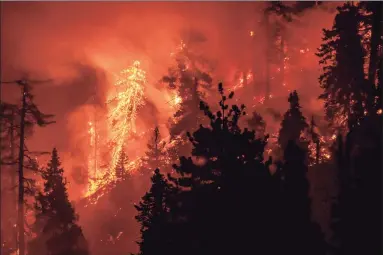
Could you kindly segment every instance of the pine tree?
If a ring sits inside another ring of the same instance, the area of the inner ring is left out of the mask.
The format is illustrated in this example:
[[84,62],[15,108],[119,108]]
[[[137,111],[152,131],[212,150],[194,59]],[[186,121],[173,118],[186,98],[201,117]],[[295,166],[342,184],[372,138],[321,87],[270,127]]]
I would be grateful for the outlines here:
[[150,255],[159,254],[172,254],[169,248],[171,239],[169,239],[168,231],[170,226],[170,222],[169,211],[167,201],[172,193],[172,187],[157,168],[151,178],[152,185],[150,189],[142,198],[139,204],[134,206],[138,212],[136,218],[141,226],[141,241],[138,242],[140,249],[140,254]]
[[[202,126],[189,137],[193,147],[192,154],[193,158],[180,157],[180,165],[175,165],[175,169],[178,175],[175,179],[171,179],[180,189],[179,201],[180,205],[171,209],[172,216],[178,219],[184,219],[182,227],[179,231],[181,237],[177,239],[177,246],[182,247],[189,247],[187,251],[182,250],[182,254],[222,254],[245,253],[252,249],[254,253],[277,249],[271,245],[271,240],[275,239],[274,230],[277,224],[274,218],[277,207],[275,197],[276,189],[273,189],[273,178],[268,169],[269,162],[263,163],[263,155],[266,139],[255,139],[255,131],[241,130],[237,123],[244,114],[245,105],[239,106],[234,105],[230,108],[225,102],[233,97],[233,92],[227,97],[223,92],[222,83],[218,88],[221,95],[220,106],[221,110],[215,114],[211,112],[210,107],[205,103],[201,103],[201,108],[212,123],[207,127]],[[197,159],[202,159],[203,163],[199,163]],[[244,233],[239,236],[232,233]]]
[[119,154],[119,157],[117,163],[115,167],[115,175],[118,181],[125,179],[127,174],[126,167],[124,166],[126,166],[128,162],[128,158],[125,153],[126,152],[122,149]]
[[309,183],[306,176],[308,168],[306,164],[306,152],[298,145],[294,141],[290,140],[288,143],[284,152],[284,161],[282,169],[284,178],[283,185],[283,195],[284,207],[283,211],[286,229],[290,233],[286,235],[286,252],[290,254],[325,254],[324,240],[318,224],[312,222],[311,217],[311,202],[309,196]]
[[301,142],[301,136],[304,131],[309,127],[304,116],[303,115],[300,109],[301,107],[299,103],[299,99],[297,91],[293,91],[289,96],[288,101],[290,104],[289,110],[285,113],[281,124],[281,128],[279,132],[278,142],[280,146],[283,150],[285,149],[289,140],[291,140],[297,143]]
[[52,150],[52,157],[47,168],[43,171],[42,176],[44,183],[44,191],[39,193],[36,197],[36,220],[33,226],[33,231],[36,236],[28,245],[28,254],[31,255],[37,254],[42,255],[46,254],[53,255],[88,255],[88,250],[87,243],[83,234],[81,227],[77,225],[78,218],[73,207],[69,201],[66,186],[66,182],[63,176],[63,169],[59,166],[61,165],[56,148]]
[[362,39],[359,33],[359,24],[361,19],[361,15],[358,7],[352,3],[347,3],[342,6],[337,8],[338,12],[332,29],[323,31],[324,33],[323,42],[317,54],[321,59],[319,63],[323,66],[323,72],[319,79],[323,92],[319,98],[325,100],[325,105],[326,117],[334,127],[352,128],[360,124],[360,122],[364,115],[364,109],[363,107],[366,103],[366,92],[369,90],[364,77],[364,59],[366,53],[362,46]]

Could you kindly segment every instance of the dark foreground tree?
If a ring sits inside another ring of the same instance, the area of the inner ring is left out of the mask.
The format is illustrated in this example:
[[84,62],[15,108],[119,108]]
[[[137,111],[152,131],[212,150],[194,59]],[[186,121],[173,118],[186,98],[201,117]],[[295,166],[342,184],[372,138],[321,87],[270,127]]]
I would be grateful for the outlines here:
[[[30,128],[36,125],[42,127],[55,122],[52,121],[53,115],[42,113],[34,102],[34,97],[31,92],[32,88],[27,80],[24,79],[16,81],[4,82],[1,83],[16,84],[21,87],[21,108],[19,109],[15,108],[14,106],[8,105],[7,109],[11,108],[12,112],[8,120],[15,121],[13,118],[17,116],[19,122],[10,129],[12,136],[15,131],[18,135],[19,145],[18,159],[11,164],[17,163],[18,167],[18,211],[17,218],[18,240],[18,253],[21,255],[25,255],[25,194],[29,195],[34,192],[31,188],[33,185],[33,181],[25,178],[24,173],[25,167],[36,171],[37,163],[28,154],[28,150],[25,144],[25,138],[28,133],[27,132],[32,130]],[[1,111],[3,114],[4,106],[5,104],[1,104]],[[27,166],[25,162],[26,158],[29,161]],[[0,119],[3,121],[4,114]]]
[[306,151],[296,144],[296,142],[290,140],[284,152],[284,161],[282,169],[283,179],[283,213],[285,228],[288,232],[285,236],[285,248],[292,254],[313,254],[325,254],[326,249],[324,239],[318,224],[314,223],[311,218],[311,200],[309,196],[309,183],[306,175],[308,170]]
[[28,245],[28,255],[88,255],[88,245],[81,228],[77,223],[78,218],[73,207],[69,201],[66,186],[66,182],[63,176],[63,170],[60,166],[61,164],[58,155],[57,150],[53,148],[52,157],[47,168],[43,170],[42,177],[44,181],[44,191],[39,193],[36,198],[36,220],[33,226],[33,230],[35,237]]
[[359,27],[361,19],[360,9],[356,4],[348,2],[342,6],[337,8],[338,12],[332,29],[328,30],[324,30],[323,44],[321,46],[317,55],[321,58],[320,63],[323,67],[323,72],[319,79],[324,92],[318,97],[325,101],[325,108],[326,116],[334,128],[352,128],[360,124],[360,122],[364,115],[364,110],[363,105],[366,105],[367,94],[370,90],[365,78],[364,67],[364,60],[366,53],[362,46],[362,38],[359,32]]
[[135,206],[139,214],[135,217],[141,225],[140,231],[142,240],[138,242],[140,249],[140,254],[169,254],[169,245],[171,245],[167,242],[172,240],[168,238],[170,224],[169,204],[166,200],[170,198],[172,190],[172,186],[168,182],[164,176],[160,172],[157,168],[151,178],[152,185],[150,189],[143,197],[141,202]]
[[[140,222],[144,229],[154,229],[147,238],[144,234],[141,243],[147,245],[145,249],[141,246],[141,254],[151,254],[157,250],[159,254],[207,254],[227,255],[236,254],[266,254],[271,255],[285,253],[296,253],[304,255],[301,251],[307,251],[306,245],[295,241],[286,246],[286,236],[290,231],[294,231],[294,227],[284,222],[297,217],[282,216],[284,207],[280,175],[272,175],[269,169],[271,159],[265,162],[263,156],[267,140],[267,136],[263,139],[255,139],[255,131],[243,130],[238,126],[238,121],[245,113],[245,106],[227,106],[226,101],[234,96],[233,92],[227,97],[223,92],[222,84],[219,84],[219,91],[221,95],[220,110],[214,115],[206,103],[201,102],[201,108],[210,120],[210,127],[202,127],[188,136],[193,147],[191,158],[181,157],[179,165],[174,165],[177,174],[169,176],[170,185],[174,187],[170,195],[162,188],[157,192],[152,188],[150,197],[157,197],[162,206],[140,206],[141,214]],[[307,218],[308,212],[305,206],[301,207],[297,206],[295,210],[299,215],[303,215]],[[311,221],[301,223],[297,220],[303,230],[310,229]],[[304,190],[297,194],[297,201],[308,194]],[[160,210],[162,216],[154,223],[154,215]],[[147,197],[142,201],[155,201]],[[319,248],[313,245],[312,249]],[[163,232],[156,230],[162,228]],[[317,242],[320,243],[320,235]],[[312,244],[316,243],[310,239]],[[324,254],[319,252],[314,254]]]
[[372,254],[382,254],[381,240],[382,236],[382,229],[379,227],[382,223],[382,209],[381,207],[382,195],[380,191],[382,183],[382,163],[381,159],[382,149],[382,117],[378,114],[371,114],[363,119],[360,126],[347,133],[343,142],[340,135],[338,139],[338,173],[339,193],[332,210],[332,226],[334,234],[332,243],[337,254],[341,255]]

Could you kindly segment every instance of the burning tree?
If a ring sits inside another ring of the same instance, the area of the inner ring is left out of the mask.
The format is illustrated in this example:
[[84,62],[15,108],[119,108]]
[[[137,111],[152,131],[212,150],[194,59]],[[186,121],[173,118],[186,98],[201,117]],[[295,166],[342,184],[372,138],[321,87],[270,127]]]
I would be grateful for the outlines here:
[[[132,66],[121,71],[115,84],[116,91],[111,93],[107,102],[108,108],[108,138],[109,140],[108,145],[111,150],[111,157],[110,164],[105,173],[96,172],[96,174],[89,173],[90,177],[90,183],[87,194],[88,196],[96,192],[101,187],[113,182],[116,178],[116,172],[114,171],[120,156],[121,151],[125,149],[126,140],[132,135],[136,133],[136,125],[137,111],[145,104],[144,95],[146,80],[145,72],[140,67],[140,61],[135,61]],[[90,136],[94,137],[95,130],[92,124],[89,131]],[[90,167],[94,167],[92,163]]]
[[120,75],[115,84],[117,88],[117,93],[112,95],[108,101],[110,114],[109,113],[110,124],[109,122],[111,132],[110,136],[113,146],[111,165],[112,168],[116,165],[120,152],[124,147],[126,139],[132,134],[136,132],[135,122],[137,117],[137,112],[140,107],[144,105],[144,92],[146,81],[145,72],[140,67],[140,61],[135,61],[131,67],[120,72]]
[[125,153],[124,149],[122,149],[119,154],[119,157],[117,163],[115,167],[115,175],[117,180],[124,180],[126,177],[126,166],[128,162],[128,158],[126,154]]
[[[179,108],[175,114],[174,117],[173,123],[170,130],[173,137],[181,134],[183,129],[186,127],[193,129],[197,127],[202,122],[199,107],[199,103],[206,93],[211,87],[212,78],[207,71],[204,71],[207,65],[206,61],[200,56],[196,54],[181,40],[181,45],[177,48],[177,52],[173,54],[176,62],[176,66],[169,69],[168,74],[162,78],[162,81],[167,84],[170,89],[176,90],[176,94],[175,101],[179,97],[181,100]],[[205,40],[199,37],[193,36],[190,41],[191,44]]]

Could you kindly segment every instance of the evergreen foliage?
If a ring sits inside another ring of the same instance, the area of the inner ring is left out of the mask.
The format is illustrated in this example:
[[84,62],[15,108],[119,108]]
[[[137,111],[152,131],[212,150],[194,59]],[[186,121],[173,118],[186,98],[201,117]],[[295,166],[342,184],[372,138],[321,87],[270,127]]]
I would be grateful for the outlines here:
[[69,201],[66,186],[66,182],[63,176],[63,170],[58,155],[57,150],[53,148],[52,157],[47,168],[43,171],[42,176],[44,183],[44,190],[36,196],[36,220],[33,226],[33,231],[36,237],[28,243],[28,254],[32,255],[36,254],[41,255],[85,255],[89,254],[87,244],[81,228],[77,223],[78,218],[73,207]]
[[360,122],[364,115],[364,109],[363,107],[366,103],[368,87],[366,81],[364,71],[364,59],[366,53],[362,45],[362,39],[359,33],[359,26],[361,19],[361,15],[358,7],[351,3],[347,3],[342,6],[337,8],[338,12],[336,16],[332,29],[328,30],[324,29],[324,33],[323,42],[317,54],[321,59],[319,63],[323,66],[323,72],[319,79],[323,92],[319,98],[325,101],[325,110],[327,119],[329,120],[333,127],[352,128],[360,124]]
[[[245,106],[227,105],[227,100],[233,98],[234,94],[224,95],[222,84],[219,84],[221,99],[219,103],[220,110],[214,115],[206,103],[201,102],[200,106],[210,121],[210,127],[202,126],[192,134],[188,133],[189,139],[193,147],[191,157],[181,157],[179,165],[174,165],[176,175],[170,175],[167,182],[157,171],[154,176],[152,188],[137,208],[139,212],[138,219],[142,227],[141,254],[152,254],[156,251],[160,254],[242,254],[250,252],[256,254],[279,254],[283,252],[301,254],[323,254],[322,238],[310,219],[309,203],[305,173],[307,167],[296,160],[301,160],[299,152],[297,157],[289,154],[290,163],[285,163],[286,181],[278,174],[272,175],[269,169],[271,158],[265,162],[263,156],[268,137],[261,139],[255,138],[255,131],[243,130],[238,126],[238,121],[245,113]],[[296,227],[285,223],[290,220],[299,225],[299,233],[294,237],[301,237],[310,244],[305,245],[297,241],[285,243],[286,235]],[[284,212],[289,201],[295,202],[295,206],[288,212]],[[157,206],[153,206],[156,197],[158,201]],[[306,231],[311,231],[309,235],[305,236]],[[284,196],[283,191],[288,192]],[[308,251],[310,245],[312,250]]]
[[285,149],[287,145],[289,140],[291,140],[302,145],[302,141],[301,136],[306,129],[310,126],[307,124],[306,119],[303,115],[301,111],[301,107],[299,103],[299,99],[297,91],[293,91],[289,96],[288,101],[290,105],[289,109],[284,115],[284,117],[282,121],[278,139],[278,143],[283,150]]

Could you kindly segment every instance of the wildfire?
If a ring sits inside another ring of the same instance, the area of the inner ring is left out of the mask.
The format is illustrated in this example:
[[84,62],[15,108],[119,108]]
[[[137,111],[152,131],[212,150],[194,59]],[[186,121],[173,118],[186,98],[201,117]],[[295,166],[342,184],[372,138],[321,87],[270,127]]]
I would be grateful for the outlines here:
[[[116,177],[115,176],[114,168],[118,160],[119,154],[124,148],[126,140],[133,135],[137,135],[135,123],[136,121],[138,109],[144,105],[144,92],[146,81],[146,75],[144,71],[140,69],[140,61],[135,61],[132,66],[121,71],[114,85],[116,89],[109,95],[109,99],[107,100],[108,116],[108,121],[107,125],[108,133],[108,144],[112,151],[110,163],[105,173],[94,164],[97,159],[97,154],[93,151],[89,156],[88,168],[89,176],[89,186],[86,196],[89,196],[93,194],[103,186],[114,181]],[[90,147],[94,149],[96,138],[94,124],[89,122]],[[132,161],[133,165],[136,162]]]
[[237,82],[231,89],[231,91],[234,91],[240,89],[238,88],[243,88],[245,85],[245,79],[246,81],[246,85],[249,81],[250,83],[253,79],[253,73],[250,71],[246,72],[248,73],[244,73],[242,72],[240,73],[240,77]]

